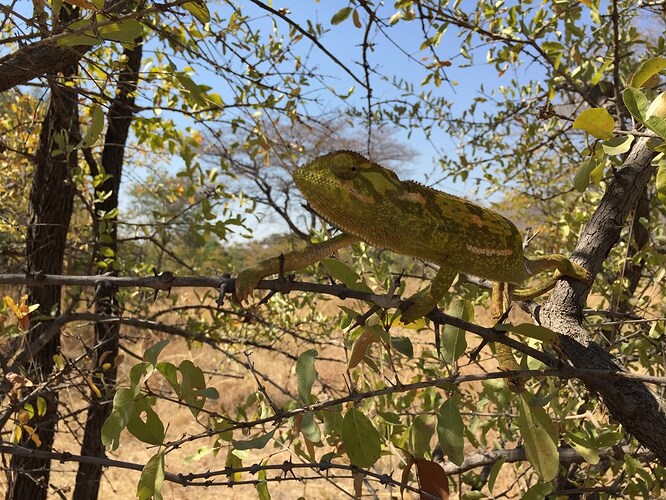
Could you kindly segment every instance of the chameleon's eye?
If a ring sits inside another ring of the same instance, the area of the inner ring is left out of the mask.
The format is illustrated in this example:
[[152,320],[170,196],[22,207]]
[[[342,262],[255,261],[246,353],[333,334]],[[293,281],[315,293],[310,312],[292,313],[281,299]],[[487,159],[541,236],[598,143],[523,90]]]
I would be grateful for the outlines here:
[[330,166],[332,173],[342,180],[350,180],[355,178],[359,173],[359,168],[355,158],[348,154],[339,154],[333,158]]

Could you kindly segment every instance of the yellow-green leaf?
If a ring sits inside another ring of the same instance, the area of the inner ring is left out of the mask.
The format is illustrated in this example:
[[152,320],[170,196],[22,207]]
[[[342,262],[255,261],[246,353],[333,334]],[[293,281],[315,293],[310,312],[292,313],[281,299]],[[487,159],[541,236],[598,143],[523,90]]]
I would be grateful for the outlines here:
[[606,109],[602,108],[592,108],[584,111],[575,119],[573,126],[574,128],[581,129],[593,136],[600,139],[607,140],[612,138],[615,125],[614,119]]
[[358,410],[354,408],[350,408],[344,417],[341,432],[341,437],[347,454],[354,465],[365,468],[371,467],[379,459],[381,452],[381,436],[372,423],[367,417]]
[[662,158],[658,165],[658,168],[656,178],[656,185],[658,197],[661,202],[666,206],[666,159]]
[[573,183],[576,190],[582,193],[586,190],[589,185],[590,181],[590,174],[594,169],[596,165],[595,158],[591,156],[583,161],[580,166],[574,178]]
[[[448,324],[444,326],[442,333],[442,358],[448,363],[452,363],[464,353],[467,347],[465,330]],[[470,322],[474,320],[474,308],[471,302],[463,299],[454,299],[451,304],[447,312],[452,316]]]
[[158,452],[149,460],[143,469],[138,483],[136,496],[141,500],[150,500],[148,499],[162,500],[161,489],[165,475],[164,471],[165,465],[164,456],[164,452]]
[[568,439],[574,449],[584,458],[586,462],[595,465],[599,463],[600,459],[598,451],[598,443],[593,442],[580,431],[571,433],[568,437]]
[[660,118],[666,118],[666,92],[662,92],[654,99],[648,108],[646,112],[646,118],[653,116]]
[[188,2],[182,5],[182,7],[193,15],[200,23],[204,24],[210,22],[210,13],[206,4],[205,0],[196,0],[194,1]]
[[634,135],[623,136],[619,136],[607,141],[602,144],[603,150],[606,154],[611,155],[619,155],[628,152],[634,139]]
[[315,364],[315,359],[319,353],[315,350],[311,349],[300,354],[297,360],[295,369],[297,380],[297,387],[299,395],[303,404],[307,405],[312,402],[311,390],[317,375]]
[[551,342],[557,338],[557,333],[545,327],[538,325],[526,323],[515,325],[509,323],[507,324],[502,324],[494,326],[496,329],[502,331],[511,331],[518,334],[545,342]]
[[638,88],[629,87],[623,91],[622,96],[625,105],[629,111],[635,118],[641,122],[645,120],[648,106],[648,102],[646,97]]
[[103,39],[115,41],[127,44],[131,44],[142,35],[143,28],[142,24],[136,19],[130,18],[118,23],[114,23],[100,27],[99,32]]
[[525,444],[526,455],[528,460],[541,479],[546,482],[551,481],[557,477],[559,466],[559,456],[557,446],[557,434],[552,422],[543,408],[536,406],[532,408],[529,404],[533,396],[527,392],[523,392],[518,395],[519,414],[518,419],[518,425]]
[[372,293],[372,290],[363,282],[361,277],[357,273],[344,263],[338,260],[329,258],[327,259],[323,259],[321,262],[325,267],[329,275],[333,278],[345,284],[348,288],[359,291]]
[[437,433],[442,450],[454,464],[461,465],[464,460],[464,442],[463,437],[465,428],[459,411],[460,397],[457,395],[446,400],[440,407],[437,413]]
[[339,24],[349,17],[353,10],[352,7],[347,7],[343,8],[340,10],[335,14],[333,16],[331,20],[331,24],[335,25]]
[[627,82],[628,86],[637,87],[641,87],[654,75],[666,68],[666,57],[655,57],[643,62]]
[[81,143],[77,147],[89,148],[97,141],[104,127],[104,113],[102,108],[99,104],[92,105],[92,115],[91,124],[86,133]]
[[666,120],[662,118],[655,116],[651,116],[646,119],[644,123],[646,127],[653,131],[660,137],[666,141]]

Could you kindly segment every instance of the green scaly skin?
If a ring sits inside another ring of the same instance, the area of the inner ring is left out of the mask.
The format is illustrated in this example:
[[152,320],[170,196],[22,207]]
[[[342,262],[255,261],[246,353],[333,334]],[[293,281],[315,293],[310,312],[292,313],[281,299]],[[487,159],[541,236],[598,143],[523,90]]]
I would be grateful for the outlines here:
[[[519,284],[534,275],[547,270],[560,271],[541,285],[526,289],[512,289],[512,299],[525,300],[543,294],[554,286],[558,278],[565,276],[591,283],[592,277],[585,269],[559,254],[530,257],[524,256],[521,235],[513,223],[498,213],[455,196],[428,187],[413,181],[401,181],[394,172],[351,151],[337,151],[320,157],[293,173],[294,181],[314,210],[344,233],[331,239],[283,256],[283,270],[287,272],[306,267],[328,256],[337,250],[361,240],[373,245],[437,264],[441,267],[427,290],[411,297],[413,304],[402,314],[403,322],[412,322],[431,311],[448,290],[456,275],[460,272],[498,282]],[[236,280],[235,297],[240,304],[249,297],[260,280],[280,271],[280,258],[271,258],[241,272]]]

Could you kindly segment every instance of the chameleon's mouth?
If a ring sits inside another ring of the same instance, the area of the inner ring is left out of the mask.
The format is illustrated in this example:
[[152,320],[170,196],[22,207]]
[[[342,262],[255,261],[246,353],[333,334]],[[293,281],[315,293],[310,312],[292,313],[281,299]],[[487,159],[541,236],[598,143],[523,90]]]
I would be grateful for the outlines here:
[[361,202],[369,204],[373,204],[375,201],[373,197],[366,195],[360,193],[351,187],[348,187],[347,190],[348,192]]

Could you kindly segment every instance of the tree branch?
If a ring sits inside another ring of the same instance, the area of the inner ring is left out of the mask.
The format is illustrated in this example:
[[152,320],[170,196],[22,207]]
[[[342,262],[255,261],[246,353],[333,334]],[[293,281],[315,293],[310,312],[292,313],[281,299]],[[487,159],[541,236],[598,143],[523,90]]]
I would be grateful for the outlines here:
[[[609,182],[606,192],[583,232],[573,255],[575,259],[595,275],[599,272],[604,261],[618,241],[629,214],[655,170],[652,160],[656,154],[648,146],[650,140],[642,137],[635,145],[621,168]],[[613,356],[592,340],[581,324],[582,312],[590,288],[579,281],[561,280],[557,285],[542,308],[541,317],[544,325],[560,333],[560,349],[565,358],[575,366],[623,373],[624,369]],[[633,380],[598,379],[583,380],[587,388],[593,392],[599,394],[613,416],[642,444],[651,450],[666,465],[666,406],[644,383]]]

